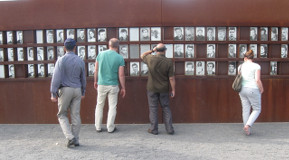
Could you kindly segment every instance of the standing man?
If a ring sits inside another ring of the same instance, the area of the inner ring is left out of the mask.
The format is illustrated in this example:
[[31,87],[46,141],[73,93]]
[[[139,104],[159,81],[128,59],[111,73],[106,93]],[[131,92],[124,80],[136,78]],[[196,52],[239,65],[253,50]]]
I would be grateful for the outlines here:
[[[147,92],[149,108],[149,115],[151,126],[148,130],[149,133],[156,135],[158,134],[158,102],[160,101],[163,111],[163,116],[166,129],[168,134],[174,134],[174,129],[172,125],[172,116],[171,111],[169,105],[170,95],[173,99],[175,96],[175,80],[173,68],[173,64],[171,60],[165,57],[166,49],[165,44],[159,43],[153,50],[145,52],[140,56],[148,66],[149,70],[147,86]],[[169,88],[170,84],[172,89],[171,94],[169,94]],[[150,54],[156,51],[156,55],[152,55]]]
[[[85,95],[86,86],[85,65],[82,59],[78,57],[75,53],[76,45],[76,40],[69,38],[64,42],[64,49],[66,53],[65,55],[57,60],[52,78],[50,92],[51,90],[51,98],[52,102],[58,102],[58,114],[57,114],[60,125],[65,136],[68,140],[67,147],[72,147],[79,146],[79,134],[81,125],[80,110],[81,103],[81,99],[83,99]],[[67,116],[68,109],[70,111],[71,123],[72,123],[70,128],[69,120]]]
[[96,59],[95,65],[94,84],[94,88],[98,91],[97,98],[97,103],[95,113],[95,125],[97,133],[102,131],[101,127],[103,115],[103,110],[105,103],[106,97],[108,97],[108,101],[109,107],[107,119],[107,129],[108,133],[112,133],[116,131],[116,128],[114,122],[116,117],[117,101],[118,103],[119,84],[120,82],[121,88],[120,93],[124,99],[126,93],[125,86],[125,80],[124,67],[125,65],[123,57],[117,53],[119,46],[119,40],[115,38],[109,39],[109,50],[104,51],[99,54]]

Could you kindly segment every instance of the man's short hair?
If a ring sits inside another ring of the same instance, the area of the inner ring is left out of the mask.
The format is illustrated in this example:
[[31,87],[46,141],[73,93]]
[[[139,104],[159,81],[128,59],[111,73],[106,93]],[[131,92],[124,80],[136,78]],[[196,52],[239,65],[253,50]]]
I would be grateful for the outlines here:
[[136,66],[137,67],[139,66],[135,63],[134,64],[133,62],[132,67]]
[[69,51],[72,51],[76,45],[76,41],[74,39],[70,38],[69,38],[65,40],[64,44],[65,48]]
[[105,29],[101,29],[98,31],[100,35],[101,32],[105,32]]
[[213,69],[215,65],[213,64],[215,63],[210,62],[206,65],[212,65]]
[[121,32],[126,32],[127,34],[127,30],[125,29],[121,29]]
[[109,45],[113,48],[118,48],[119,46],[119,40],[115,38],[113,38],[109,40]]

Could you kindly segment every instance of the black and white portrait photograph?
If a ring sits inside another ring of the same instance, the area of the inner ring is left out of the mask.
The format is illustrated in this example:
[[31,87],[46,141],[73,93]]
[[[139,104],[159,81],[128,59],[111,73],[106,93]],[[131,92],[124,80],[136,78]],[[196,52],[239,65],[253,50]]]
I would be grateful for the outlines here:
[[215,44],[207,44],[207,58],[215,58],[215,53],[216,51]]
[[55,66],[54,63],[48,63],[47,68],[48,66],[48,77],[52,77],[53,75]]
[[68,38],[75,39],[75,30],[73,29],[68,29],[66,30],[66,34],[67,40]]
[[195,37],[195,33],[194,29],[196,28],[193,27],[185,27],[185,40],[188,41],[194,41]]
[[149,44],[140,44],[140,53],[143,53],[147,51],[152,50]]
[[258,37],[258,28],[256,27],[250,27],[250,41],[257,41]]
[[93,62],[89,62],[88,65],[88,76],[94,76],[95,68],[95,63]]
[[216,32],[215,27],[207,27],[207,41],[215,41],[215,37],[216,33],[215,35]]
[[33,47],[27,47],[27,60],[30,61],[34,61],[34,51]]
[[3,33],[4,32],[0,31],[0,44],[3,44]]
[[281,30],[281,41],[288,41],[288,28],[286,27],[282,27]]
[[270,64],[270,69],[271,67],[270,74],[271,75],[277,75],[277,61],[271,61]]
[[119,41],[128,41],[128,28],[119,28]]
[[141,28],[140,29],[140,40],[143,41],[150,41],[150,28],[148,27],[143,27]]
[[167,48],[166,51],[166,57],[169,58],[173,58],[173,44],[165,44],[166,48]]
[[87,41],[90,42],[96,42],[96,29],[94,28],[90,28],[88,29],[87,30]]
[[9,64],[8,67],[9,73],[8,71],[9,78],[15,78],[15,69],[14,64]]
[[129,37],[130,41],[139,41],[139,28],[129,28]]
[[236,48],[236,44],[228,44],[228,58],[236,58],[236,54],[237,52]]
[[278,41],[278,27],[271,27],[271,41]]
[[215,65],[215,61],[207,61],[207,65],[206,63],[207,69],[207,75],[215,75],[215,67],[216,69]]
[[194,48],[194,44],[185,44],[185,58],[194,58],[195,57]]
[[63,29],[59,29],[57,30],[56,31],[56,37],[57,43],[64,43],[64,30]]
[[85,60],[86,53],[85,46],[77,46],[78,54],[79,57],[83,60]]
[[139,76],[139,62],[130,62],[130,76]]
[[151,27],[151,41],[161,41],[161,28],[159,27]]
[[52,30],[46,30],[46,42],[49,43],[54,43],[54,31]]
[[185,64],[185,75],[194,75],[194,62],[192,61],[186,61]]
[[247,44],[239,44],[239,58],[244,58],[244,56],[247,51]]
[[86,38],[85,35],[85,29],[77,29],[77,42],[85,42]]
[[257,58],[258,53],[258,49],[257,44],[250,44],[249,47],[253,52],[254,56],[254,58]]
[[47,49],[47,60],[54,60],[54,47],[50,46],[48,46]]
[[229,27],[228,30],[229,30],[228,33],[228,37],[229,41],[236,41],[237,39],[237,27]]
[[23,31],[16,31],[17,38],[16,36],[17,40],[17,44],[23,44]]
[[4,53],[3,48],[0,48],[0,62],[3,62],[4,60]]
[[5,78],[5,74],[4,65],[0,65],[0,78]]
[[98,41],[101,42],[106,42],[107,40],[107,32],[106,28],[98,28]]
[[17,48],[17,60],[20,61],[24,61],[24,53],[23,48]]
[[277,61],[271,61],[270,64],[270,69],[271,67],[270,71],[270,75],[277,75]]
[[205,41],[205,27],[196,27],[196,41]]
[[122,44],[124,45],[119,45],[119,54],[125,59],[129,58],[128,57],[128,45],[126,44]]
[[182,27],[174,27],[174,40],[177,41],[183,41],[184,39],[184,28]]
[[28,64],[28,77],[31,78],[35,77],[35,73],[34,64]]
[[137,44],[130,44],[129,47],[129,54],[130,52],[129,56],[131,59],[135,59],[139,58],[140,55],[139,50],[139,45]]
[[281,58],[287,58],[288,56],[288,45],[286,44],[281,44]]
[[261,44],[260,47],[260,58],[267,58],[268,52],[268,45],[266,44]]
[[174,44],[174,57],[177,58],[184,58],[184,44]]
[[43,61],[44,59],[44,51],[43,47],[37,47],[37,61]]
[[89,45],[88,48],[88,59],[90,59],[95,60],[96,58],[96,46],[94,45]]
[[13,31],[8,31],[6,32],[7,38],[7,44],[13,44],[14,39],[13,38]]
[[146,63],[142,62],[141,63],[141,76],[148,76],[148,67]]
[[36,43],[41,44],[43,43],[43,30],[36,30]]
[[14,49],[12,48],[7,48],[8,57],[8,61],[14,61]]
[[263,41],[268,41],[268,27],[260,27],[260,40]]
[[98,45],[98,53],[100,53],[108,49],[107,46],[108,45]]
[[196,75],[204,75],[205,73],[205,62],[203,61],[196,61]]
[[218,41],[226,41],[226,27],[218,27]]
[[228,66],[228,75],[236,75],[236,62],[234,61],[229,61]]
[[57,46],[57,58],[59,58],[63,56],[64,54],[64,50],[63,46]]
[[38,69],[38,77],[45,77],[45,68],[44,64],[39,64],[37,65]]

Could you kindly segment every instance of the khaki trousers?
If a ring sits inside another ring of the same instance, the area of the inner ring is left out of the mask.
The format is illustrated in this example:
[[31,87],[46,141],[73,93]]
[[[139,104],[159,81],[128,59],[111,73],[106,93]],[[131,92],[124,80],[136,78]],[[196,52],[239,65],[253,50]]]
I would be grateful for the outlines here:
[[117,111],[117,105],[118,99],[119,87],[116,85],[99,85],[98,88],[97,103],[95,111],[95,124],[96,130],[101,130],[101,126],[103,117],[103,109],[105,104],[106,98],[107,97],[108,97],[108,101],[109,107],[107,119],[107,131],[110,132],[114,130],[115,126],[115,124],[114,124]]
[[[57,114],[60,125],[64,134],[66,138],[70,140],[74,138],[78,141],[79,137],[79,134],[81,126],[80,109],[82,92],[81,94],[81,88],[64,87],[59,90],[58,107],[58,114]],[[67,116],[68,110],[70,110],[71,123],[71,127],[69,121],[69,120]]]

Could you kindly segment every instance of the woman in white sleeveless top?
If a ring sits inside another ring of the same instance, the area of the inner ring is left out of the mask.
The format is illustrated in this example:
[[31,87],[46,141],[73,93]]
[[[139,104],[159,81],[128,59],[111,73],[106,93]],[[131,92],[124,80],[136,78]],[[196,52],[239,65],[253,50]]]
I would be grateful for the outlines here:
[[[261,68],[259,64],[253,62],[253,59],[254,55],[252,50],[250,50],[244,54],[244,62],[243,64],[239,66],[238,71],[241,72],[242,78],[242,89],[240,93],[239,94],[241,100],[242,106],[242,114],[244,126],[244,130],[246,134],[246,135],[250,135],[251,131],[251,128],[253,124],[258,117],[261,112],[261,95],[264,91],[262,83],[260,78],[261,76]],[[250,114],[251,106],[252,107],[252,111]]]

